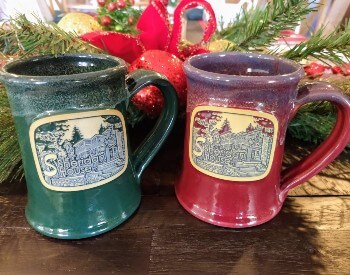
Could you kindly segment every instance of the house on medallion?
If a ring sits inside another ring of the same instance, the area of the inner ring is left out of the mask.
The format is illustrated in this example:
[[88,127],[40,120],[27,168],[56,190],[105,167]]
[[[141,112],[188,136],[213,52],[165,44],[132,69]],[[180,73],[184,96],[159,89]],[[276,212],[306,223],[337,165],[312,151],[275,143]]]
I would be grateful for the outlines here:
[[266,133],[264,128],[260,126],[253,127],[251,124],[247,127],[246,132],[234,133],[230,131],[221,131],[220,136],[220,144],[223,150],[230,150],[234,154],[233,158],[237,160],[242,161],[249,163],[260,163],[266,167],[268,166],[269,160],[272,143],[272,137]]
[[245,176],[257,176],[263,174],[266,170],[269,164],[273,138],[272,137],[273,132],[268,131],[263,127],[259,125],[254,126],[251,124],[243,131],[236,133],[232,132],[229,122],[226,120],[220,129],[214,129],[210,134],[210,138],[206,138],[205,142],[201,145],[203,152],[200,156],[196,157],[196,163],[207,170],[222,175],[244,177]]
[[89,156],[93,157],[103,155],[105,159],[104,162],[108,162],[112,160],[118,158],[123,159],[125,158],[124,153],[125,148],[124,143],[124,139],[122,131],[114,130],[113,126],[109,126],[102,134],[98,134],[89,139],[85,139],[81,140],[75,144],[73,146],[75,150],[76,159],[84,159],[89,157]]
[[74,127],[77,134],[70,140],[66,140],[62,143],[58,144],[57,139],[50,142],[37,142],[36,147],[40,163],[44,176],[46,182],[54,186],[80,186],[95,183],[108,178],[118,173],[124,167],[126,159],[125,150],[125,144],[124,135],[122,129],[112,125],[105,127],[101,127],[100,131],[90,138],[83,138],[78,128]]

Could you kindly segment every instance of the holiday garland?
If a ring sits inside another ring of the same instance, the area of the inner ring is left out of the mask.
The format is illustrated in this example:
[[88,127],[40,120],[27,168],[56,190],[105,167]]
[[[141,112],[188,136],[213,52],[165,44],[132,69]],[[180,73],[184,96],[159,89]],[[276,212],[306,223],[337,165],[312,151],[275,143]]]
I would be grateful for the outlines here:
[[[340,56],[350,57],[350,47],[347,43],[350,39],[350,23],[338,28],[328,36],[323,36],[323,29],[314,34],[308,41],[299,44],[283,53],[269,49],[275,39],[282,36],[281,31],[295,27],[306,15],[315,10],[310,8],[308,0],[273,0],[268,3],[264,9],[253,9],[249,11],[243,11],[237,16],[232,25],[215,34],[214,41],[227,41],[225,50],[261,51],[286,57],[296,61],[311,58],[320,60],[327,64],[332,63],[340,64],[343,62]],[[6,27],[0,29],[0,51],[3,60],[15,58],[22,58],[29,55],[50,54],[58,54],[72,52],[94,53],[103,51],[80,39],[76,33],[66,32],[54,25],[49,25],[39,20],[33,23],[27,20],[23,15],[9,21]],[[296,138],[317,143],[324,139],[330,131],[336,118],[334,111],[331,105],[327,103],[313,103],[303,107],[289,125],[289,133]],[[0,85],[0,183],[16,170],[15,176],[21,176],[21,158],[4,86]],[[125,7],[119,4],[119,9],[116,1],[105,1],[99,0],[98,20],[104,27],[129,33],[137,33],[135,26],[136,20],[131,22],[129,17],[138,18],[136,13],[132,10],[131,1],[124,1]],[[343,89],[344,93],[350,95],[350,79],[344,77],[340,79],[326,78],[322,80],[331,82]],[[133,124],[141,120],[145,116],[132,105],[129,112]],[[122,31],[112,24],[122,22],[116,19],[123,16],[123,24]],[[102,23],[102,18],[108,15],[113,20],[108,24]],[[116,3],[116,9],[111,3]],[[340,69],[340,73],[345,71]]]

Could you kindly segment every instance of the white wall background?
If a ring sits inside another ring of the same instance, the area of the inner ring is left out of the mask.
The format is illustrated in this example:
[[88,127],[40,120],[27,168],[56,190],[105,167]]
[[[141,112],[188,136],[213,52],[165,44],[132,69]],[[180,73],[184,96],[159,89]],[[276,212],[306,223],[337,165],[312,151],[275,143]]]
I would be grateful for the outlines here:
[[45,21],[52,21],[53,19],[47,4],[45,0],[0,0],[0,19],[8,19],[12,17],[15,17],[17,13],[25,14],[29,20],[34,20],[33,14],[36,14],[40,18]]

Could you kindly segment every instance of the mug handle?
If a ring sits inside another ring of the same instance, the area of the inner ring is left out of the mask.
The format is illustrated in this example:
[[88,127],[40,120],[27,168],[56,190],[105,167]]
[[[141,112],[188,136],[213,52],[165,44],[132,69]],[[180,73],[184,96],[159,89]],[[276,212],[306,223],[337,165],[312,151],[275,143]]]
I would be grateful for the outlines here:
[[288,168],[282,172],[281,183],[280,200],[283,201],[287,195],[289,190],[305,182],[332,162],[342,151],[350,140],[350,99],[345,95],[341,91],[338,87],[326,82],[315,82],[306,84],[300,87],[298,91],[298,96],[292,111],[290,120],[294,117],[300,107],[305,104],[316,101],[328,101],[337,107],[337,119],[334,128],[330,134],[312,153],[292,167]]
[[134,167],[138,181],[140,182],[141,175],[150,162],[159,150],[171,131],[174,125],[177,116],[178,104],[176,92],[172,84],[168,81],[166,77],[153,71],[140,69],[129,74],[126,80],[126,84],[129,91],[129,100],[139,91],[147,86],[152,85],[157,87],[162,93],[164,99],[164,103],[162,111],[155,125],[136,150],[132,153]]

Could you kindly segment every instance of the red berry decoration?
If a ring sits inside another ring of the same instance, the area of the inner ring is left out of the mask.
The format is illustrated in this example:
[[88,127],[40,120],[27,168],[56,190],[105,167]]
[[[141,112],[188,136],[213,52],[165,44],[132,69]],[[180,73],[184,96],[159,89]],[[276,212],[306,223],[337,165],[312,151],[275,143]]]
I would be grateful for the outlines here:
[[305,72],[309,77],[314,78],[323,74],[326,68],[324,65],[316,63],[317,62],[311,62],[311,63],[305,66],[304,67]]
[[138,109],[144,112],[150,117],[154,117],[158,116],[161,112],[163,107],[163,97],[159,89],[154,86],[149,86],[145,88],[144,88],[133,97],[131,101]]
[[106,2],[105,0],[97,0],[98,5],[103,6],[107,3]]
[[332,69],[333,74],[343,74],[343,71],[341,67],[339,66],[333,66]]
[[[135,2],[128,0],[104,0],[100,4],[106,3],[102,6],[97,9],[97,14],[99,19],[98,22],[103,26],[103,30],[108,31],[115,31],[128,34],[134,34],[139,32],[136,26],[138,20],[142,13],[138,7],[134,7],[130,4]],[[108,16],[111,18],[111,22],[109,23],[108,19],[103,21],[103,16]]]
[[145,52],[137,59],[130,65],[129,71],[132,72],[140,68],[153,70],[161,74],[165,75],[172,84],[176,90],[180,105],[185,105],[186,103],[187,92],[186,88],[187,86],[186,82],[186,78],[183,69],[183,62],[178,58],[176,56],[164,51],[158,50],[150,50]]
[[117,8],[120,9],[124,9],[126,7],[126,3],[125,0],[118,0],[117,3]]
[[117,4],[114,2],[110,2],[107,6],[108,11],[112,12],[117,9]]
[[108,16],[104,16],[101,20],[101,24],[104,26],[109,26],[110,25],[112,21],[110,17]]

